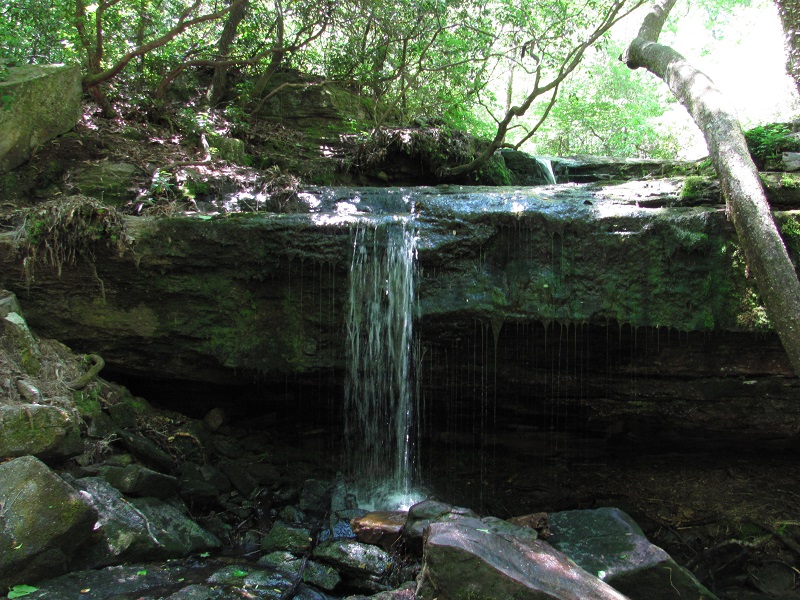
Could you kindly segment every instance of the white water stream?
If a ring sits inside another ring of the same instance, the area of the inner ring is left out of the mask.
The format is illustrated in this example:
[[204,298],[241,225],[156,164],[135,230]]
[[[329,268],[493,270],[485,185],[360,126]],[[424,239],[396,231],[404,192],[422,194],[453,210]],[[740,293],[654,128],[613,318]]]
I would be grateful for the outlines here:
[[[360,498],[367,501],[376,495],[408,497],[411,493],[414,464],[414,423],[417,393],[413,369],[415,348],[413,324],[416,307],[415,288],[417,251],[415,226],[408,217],[396,217],[386,220],[360,223],[355,232],[351,267],[347,327],[348,369],[345,391],[345,431],[349,473],[355,479]],[[402,498],[391,503],[403,504]]]

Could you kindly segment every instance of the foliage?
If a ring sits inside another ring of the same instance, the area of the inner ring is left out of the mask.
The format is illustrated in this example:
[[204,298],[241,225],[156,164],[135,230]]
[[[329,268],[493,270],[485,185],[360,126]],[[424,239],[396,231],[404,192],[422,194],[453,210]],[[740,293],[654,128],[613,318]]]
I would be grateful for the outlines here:
[[372,109],[367,128],[384,125],[443,124],[487,137],[494,133],[498,117],[507,107],[496,87],[516,69],[517,94],[524,96],[530,84],[560,75],[566,61],[579,58],[574,49],[584,43],[611,9],[635,4],[635,0],[593,0],[578,5],[557,0],[491,0],[479,6],[469,0],[405,0],[391,4],[374,0],[345,0],[340,2],[309,0],[227,0],[221,3],[203,0],[22,0],[0,9],[0,58],[21,62],[80,62],[84,69],[84,85],[103,106],[105,100],[98,87],[123,77],[159,97],[170,83],[188,69],[204,76],[223,67],[232,72],[230,90],[241,95],[232,105],[258,105],[270,79],[280,70],[296,69],[342,83],[361,96]]
[[29,585],[22,584],[16,585],[11,588],[8,593],[7,598],[11,599],[24,597],[38,590],[38,588]]
[[659,118],[663,115],[667,105],[663,91],[653,79],[638,71],[632,71],[614,57],[621,55],[621,48],[610,44],[593,52],[563,86],[559,100],[553,108],[547,121],[534,141],[536,153],[555,155],[587,154],[643,158],[673,159],[676,155],[679,147],[678,140],[659,126]]
[[433,172],[439,172],[444,169],[473,159],[478,149],[479,143],[474,136],[444,127],[435,128],[380,128],[367,135],[355,135],[344,137],[345,149],[347,155],[343,166],[348,170],[359,172],[375,167],[395,158],[399,155],[418,160]]
[[800,139],[793,134],[788,124],[776,123],[755,127],[745,132],[745,137],[749,151],[759,169],[763,170],[770,160],[778,158],[783,152],[800,150]]

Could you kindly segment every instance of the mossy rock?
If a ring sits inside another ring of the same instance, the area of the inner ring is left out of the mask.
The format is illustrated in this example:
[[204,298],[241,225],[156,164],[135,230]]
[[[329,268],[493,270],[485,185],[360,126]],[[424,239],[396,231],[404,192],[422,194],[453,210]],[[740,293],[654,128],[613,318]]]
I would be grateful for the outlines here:
[[52,577],[64,572],[70,559],[90,538],[97,515],[67,483],[40,461],[31,456],[25,456],[0,465],[0,503],[3,507],[3,526],[0,530],[0,589],[22,583],[29,583],[47,577]]
[[59,407],[35,404],[19,404],[0,407],[0,458],[17,457],[31,455],[43,459],[61,460],[79,454],[82,450],[79,427],[69,413]]
[[33,377],[38,376],[41,371],[41,352],[35,338],[30,331],[24,318],[18,313],[11,312],[3,319],[3,334],[12,353],[17,359],[24,372]]

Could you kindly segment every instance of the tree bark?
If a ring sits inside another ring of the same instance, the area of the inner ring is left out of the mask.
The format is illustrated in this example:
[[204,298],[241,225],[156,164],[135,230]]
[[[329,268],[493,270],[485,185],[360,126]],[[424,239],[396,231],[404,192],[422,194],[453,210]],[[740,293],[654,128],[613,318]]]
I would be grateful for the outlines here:
[[800,93],[800,2],[797,0],[775,0],[779,13],[785,36],[787,59],[786,67],[788,73],[794,80],[799,93]]
[[665,21],[676,0],[662,0],[653,5],[643,22],[637,37],[631,43],[622,59],[632,69],[643,67],[665,81],[674,95],[687,109],[703,133],[715,168],[727,200],[729,213],[736,229],[750,272],[754,277],[772,325],[778,334],[796,374],[800,374],[800,283],[768,206],[757,170],[751,158],[739,123],[722,94],[708,77],[694,67],[680,54],[671,48],[657,43]]
[[[236,3],[229,14],[218,42],[218,53],[220,57],[226,57],[235,38],[239,24],[244,19],[248,6],[249,0],[243,0],[245,1]],[[224,62],[215,67],[212,82],[209,88],[208,95],[209,103],[212,107],[218,105],[223,99],[227,91],[227,82],[228,66]]]

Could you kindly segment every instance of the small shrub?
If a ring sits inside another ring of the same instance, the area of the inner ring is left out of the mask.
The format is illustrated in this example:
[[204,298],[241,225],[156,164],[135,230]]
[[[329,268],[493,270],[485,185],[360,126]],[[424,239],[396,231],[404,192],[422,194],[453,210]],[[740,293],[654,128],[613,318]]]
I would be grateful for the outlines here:
[[768,161],[778,158],[783,152],[800,150],[800,139],[792,135],[789,125],[782,123],[775,123],[756,127],[745,132],[745,138],[752,157],[758,168],[762,171],[767,165]]

